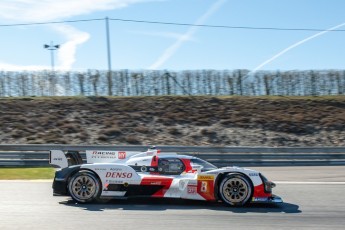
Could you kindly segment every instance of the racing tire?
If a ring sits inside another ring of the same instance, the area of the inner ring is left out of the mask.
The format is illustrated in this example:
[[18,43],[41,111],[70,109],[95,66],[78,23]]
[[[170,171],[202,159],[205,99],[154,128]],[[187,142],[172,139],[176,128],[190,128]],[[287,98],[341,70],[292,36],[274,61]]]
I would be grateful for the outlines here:
[[98,201],[100,196],[101,190],[101,184],[98,178],[93,172],[87,171],[79,171],[70,178],[68,185],[68,189],[72,199],[80,203],[90,203],[96,201]]
[[233,206],[243,206],[251,199],[253,190],[252,185],[248,178],[241,174],[233,173],[235,174],[230,174],[224,177],[224,178],[221,182],[219,188],[219,194],[222,201],[228,205]]

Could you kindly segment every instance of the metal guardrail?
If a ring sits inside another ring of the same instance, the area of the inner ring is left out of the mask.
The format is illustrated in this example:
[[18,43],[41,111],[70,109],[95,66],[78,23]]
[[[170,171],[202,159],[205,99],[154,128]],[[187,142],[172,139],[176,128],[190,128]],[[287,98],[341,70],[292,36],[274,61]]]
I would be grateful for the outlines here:
[[[218,166],[287,166],[318,165],[345,165],[345,147],[326,147],[322,148],[318,147],[289,147],[285,148],[279,147],[200,147],[175,146],[156,146],[163,152],[175,152],[183,154],[194,155],[210,162]],[[58,150],[74,150],[81,151],[83,159],[85,159],[85,150],[103,150],[146,151],[149,146],[113,146],[67,145],[0,145],[0,167],[14,167],[21,166],[25,167],[48,166],[49,150],[55,149]]]

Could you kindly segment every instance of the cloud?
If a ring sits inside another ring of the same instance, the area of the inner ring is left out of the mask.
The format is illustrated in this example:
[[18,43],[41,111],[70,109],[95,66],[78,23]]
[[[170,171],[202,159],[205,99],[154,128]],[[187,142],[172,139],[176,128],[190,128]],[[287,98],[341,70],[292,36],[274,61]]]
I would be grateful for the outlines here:
[[76,60],[75,56],[76,52],[77,46],[82,44],[86,42],[90,37],[90,35],[89,34],[78,30],[71,26],[67,25],[56,25],[55,24],[54,29],[61,33],[65,35],[68,41],[61,45],[61,46],[58,53],[58,60],[60,64],[57,68],[59,70],[70,70],[73,64]]
[[[172,57],[183,44],[184,42],[189,40],[199,29],[199,27],[191,26],[187,31],[187,32],[179,37],[171,46],[166,49],[163,53],[148,69],[157,69],[161,67],[166,61]],[[227,0],[219,0],[216,2],[200,17],[197,20],[194,24],[199,25],[197,24],[202,24],[220,8]]]
[[[0,0],[0,18],[12,22],[30,23],[33,22],[45,22],[55,20],[60,20],[75,16],[88,14],[97,11],[112,10],[126,7],[132,4],[156,1],[158,0],[38,0]],[[66,70],[71,69],[73,64],[76,60],[75,55],[78,46],[86,42],[91,36],[85,32],[80,31],[69,25],[58,24],[60,25],[51,25],[50,27],[65,37],[67,41],[61,45],[61,47],[58,51],[58,65],[55,69]],[[21,66],[4,63],[0,63],[0,69],[13,70],[35,70],[50,69],[50,66]]]
[[[55,31],[61,34],[66,38],[67,42],[61,44],[58,50],[57,57],[59,65],[55,67],[55,70],[70,70],[73,64],[76,60],[75,56],[76,52],[77,46],[82,44],[87,41],[90,37],[89,33],[82,32],[71,26],[62,24],[51,26]],[[10,64],[4,62],[0,62],[0,70],[17,71],[21,71],[25,70],[32,71],[46,70],[51,68],[51,66],[44,66],[36,65],[22,66]]]
[[265,66],[278,58],[287,52],[309,41],[325,34],[329,32],[337,29],[341,27],[345,26],[345,23],[341,23],[324,31],[319,32],[313,35],[303,39],[295,43],[284,49],[270,58],[265,61],[256,67],[251,71],[247,74],[245,78],[247,78],[253,74],[255,72],[261,69]]

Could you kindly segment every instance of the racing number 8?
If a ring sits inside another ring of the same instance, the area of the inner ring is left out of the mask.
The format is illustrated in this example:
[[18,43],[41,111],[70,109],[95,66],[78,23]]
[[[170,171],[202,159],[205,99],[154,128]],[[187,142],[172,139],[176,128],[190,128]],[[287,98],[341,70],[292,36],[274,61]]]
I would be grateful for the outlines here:
[[202,181],[200,191],[203,192],[207,192],[207,184],[209,184],[205,181]]

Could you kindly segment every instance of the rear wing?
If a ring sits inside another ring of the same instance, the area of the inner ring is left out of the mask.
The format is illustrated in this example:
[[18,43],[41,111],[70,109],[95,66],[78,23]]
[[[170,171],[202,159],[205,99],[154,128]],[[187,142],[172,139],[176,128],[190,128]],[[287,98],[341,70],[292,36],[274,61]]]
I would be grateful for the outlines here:
[[[149,149],[149,150],[145,152],[133,151],[118,151],[96,150],[86,150],[86,163],[90,164],[97,163],[115,163],[124,164],[131,158],[141,157],[148,156],[157,156],[158,154],[167,155],[176,155],[176,153],[163,153],[165,154],[160,153],[160,150],[153,149]],[[49,157],[49,163],[53,166],[59,168],[66,168],[70,166],[76,165],[80,165],[84,163],[79,151],[69,151],[55,150],[51,150]]]
[[[95,150],[86,150],[86,163],[92,164],[93,163],[125,163],[130,158],[143,152],[137,151],[117,151]],[[59,168],[64,168],[75,165],[80,165],[84,163],[79,151],[69,151],[55,150],[51,150],[49,157],[49,163],[53,166]]]
[[50,164],[55,167],[60,168],[65,168],[74,165],[79,165],[83,164],[83,161],[81,156],[79,152],[77,151],[69,151],[65,152],[61,150],[51,150],[49,156],[49,164]]
[[86,155],[87,163],[125,163],[129,158],[138,154],[142,153],[143,152],[135,151],[115,151],[97,150],[86,150]]

